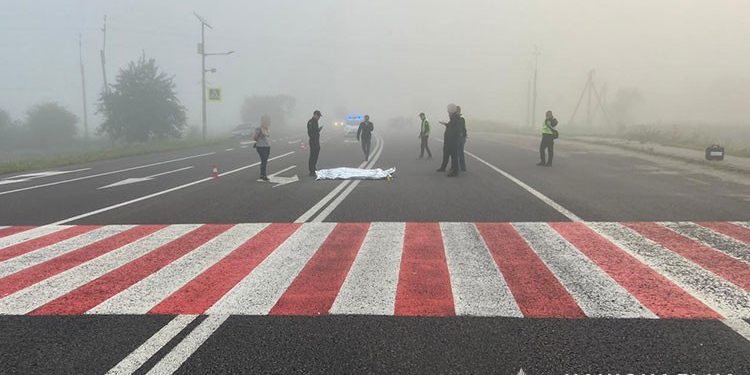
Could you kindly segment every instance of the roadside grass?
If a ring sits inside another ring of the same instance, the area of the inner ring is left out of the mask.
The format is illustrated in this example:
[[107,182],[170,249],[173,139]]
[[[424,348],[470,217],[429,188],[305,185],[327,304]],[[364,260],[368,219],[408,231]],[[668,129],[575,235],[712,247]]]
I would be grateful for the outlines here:
[[95,161],[142,155],[214,145],[229,144],[233,140],[226,138],[204,141],[196,139],[190,139],[141,143],[102,149],[67,152],[51,155],[6,161],[0,161],[0,175],[67,166]]

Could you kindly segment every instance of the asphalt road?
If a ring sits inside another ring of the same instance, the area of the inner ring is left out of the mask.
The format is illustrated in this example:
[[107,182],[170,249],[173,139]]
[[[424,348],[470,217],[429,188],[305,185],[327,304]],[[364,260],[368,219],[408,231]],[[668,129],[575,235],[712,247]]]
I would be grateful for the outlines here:
[[[376,130],[371,161],[366,164],[358,142],[327,128],[318,167],[396,167],[393,181],[319,181],[307,176],[307,151],[302,133],[274,139],[268,173],[277,177],[277,183],[259,183],[258,156],[248,143],[195,149],[69,166],[47,173],[0,176],[0,227],[0,253],[0,368],[2,373],[121,373],[472,373],[526,374],[639,373],[750,374],[750,239],[750,179],[738,175],[728,179],[706,168],[559,140],[552,168],[536,167],[538,139],[500,134],[472,134],[466,145],[468,171],[453,179],[436,171],[442,152],[438,136],[432,139],[433,160],[417,159],[420,144],[414,132]],[[224,265],[229,252],[256,233],[261,237],[251,248],[265,255],[244,254]],[[190,230],[203,231],[170,246],[160,230],[184,234]],[[199,273],[212,288],[190,294]],[[241,224],[250,226],[177,226],[173,224]],[[153,241],[148,246],[139,242],[118,253],[116,249],[133,241]],[[368,298],[346,295],[346,290],[370,293]],[[540,288],[537,295],[525,295],[530,284]],[[504,246],[515,233],[521,234],[509,249]],[[159,300],[178,294],[171,305]],[[746,319],[728,323],[718,316]],[[679,304],[695,298],[691,308]],[[251,223],[278,223],[269,228]],[[618,244],[610,250],[602,240]],[[221,176],[211,177],[215,166]]]

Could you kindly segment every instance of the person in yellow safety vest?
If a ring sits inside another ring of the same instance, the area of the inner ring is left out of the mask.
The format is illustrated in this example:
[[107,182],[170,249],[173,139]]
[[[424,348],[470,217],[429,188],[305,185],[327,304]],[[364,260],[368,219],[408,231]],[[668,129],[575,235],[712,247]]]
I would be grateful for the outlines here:
[[[549,167],[552,165],[554,144],[555,135],[557,132],[554,128],[557,126],[558,122],[554,117],[551,111],[547,111],[545,120],[542,129],[542,138],[540,146],[540,162],[535,165]],[[548,157],[545,157],[545,150],[547,151]]]
[[419,159],[423,159],[425,150],[427,151],[428,155],[428,159],[432,159],[432,155],[428,145],[428,143],[430,132],[430,124],[426,117],[425,113],[420,113],[419,116],[421,120],[420,130],[419,137],[421,141],[421,149]]

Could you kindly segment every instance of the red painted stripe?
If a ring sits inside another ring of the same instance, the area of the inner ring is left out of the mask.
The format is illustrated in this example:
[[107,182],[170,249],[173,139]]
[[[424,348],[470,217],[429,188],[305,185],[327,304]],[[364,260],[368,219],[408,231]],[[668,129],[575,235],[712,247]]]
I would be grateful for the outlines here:
[[149,313],[154,314],[202,314],[212,306],[223,296],[267,258],[271,253],[299,228],[300,224],[271,224],[224,258],[155,306]]
[[2,298],[57,274],[65,271],[111,251],[119,248],[165,227],[166,226],[139,226],[105,239],[99,241],[45,262],[25,269],[19,272],[0,279],[0,298]]
[[395,308],[395,315],[402,316],[455,316],[455,307],[440,226],[438,223],[407,223],[405,229],[404,245],[400,269]]
[[27,226],[13,226],[9,227],[0,229],[0,238],[8,236],[28,230],[33,228],[35,227]]
[[646,307],[661,318],[704,319],[720,319],[722,316],[669,280],[597,233],[582,223],[567,223],[555,223],[549,224],[568,241],[595,263]]
[[747,291],[750,291],[750,265],[691,239],[683,236],[665,227],[655,223],[625,223],[625,225],[642,235],[672,251],[690,260],[704,268],[737,285]]
[[705,227],[750,245],[750,229],[741,226],[733,223],[723,222],[702,222],[697,224]]
[[363,223],[353,223],[351,224],[338,224],[285,292],[270,311],[270,315],[327,315],[349,271],[369,229],[369,224]]
[[164,267],[232,227],[232,225],[204,225],[177,239],[156,249],[141,257],[108,273],[85,285],[42,306],[30,313],[32,315],[73,315],[82,314],[115,295]]
[[91,231],[100,227],[101,226],[83,225],[81,226],[74,226],[34,239],[27,241],[1,249],[0,250],[0,262],[46,247]]
[[544,318],[586,318],[585,314],[573,298],[518,232],[509,224],[481,224],[476,225],[497,265],[504,277],[520,309],[525,317]]

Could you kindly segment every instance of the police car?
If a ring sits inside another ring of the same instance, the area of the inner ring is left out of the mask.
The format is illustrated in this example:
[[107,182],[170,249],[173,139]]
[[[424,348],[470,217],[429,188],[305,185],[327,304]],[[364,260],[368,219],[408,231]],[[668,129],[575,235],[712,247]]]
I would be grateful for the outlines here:
[[360,114],[348,114],[347,117],[345,127],[344,125],[345,134],[348,135],[356,136],[360,123],[364,121],[364,115]]

